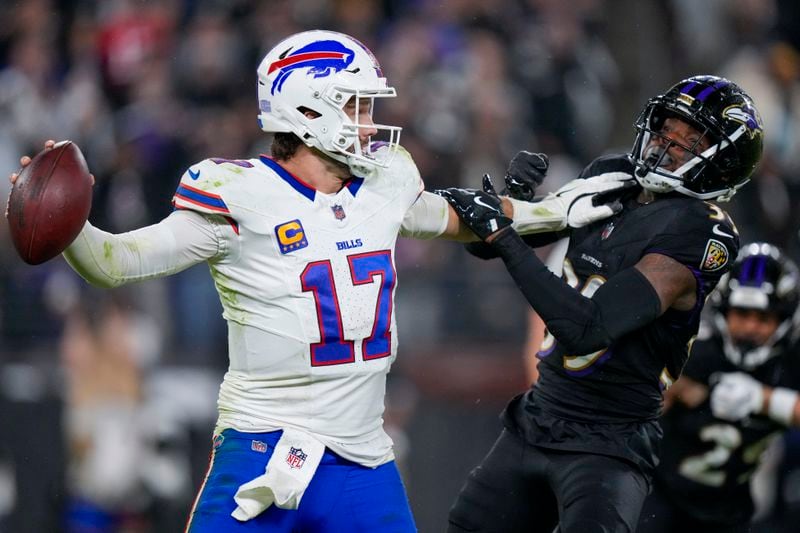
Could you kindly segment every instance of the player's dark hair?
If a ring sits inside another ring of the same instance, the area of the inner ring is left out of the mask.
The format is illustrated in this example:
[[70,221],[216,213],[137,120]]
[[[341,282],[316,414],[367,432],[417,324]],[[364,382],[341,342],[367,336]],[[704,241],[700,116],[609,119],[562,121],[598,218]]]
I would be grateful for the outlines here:
[[276,132],[271,145],[271,156],[276,160],[281,161],[285,161],[292,157],[302,143],[302,140],[293,133],[281,132]]

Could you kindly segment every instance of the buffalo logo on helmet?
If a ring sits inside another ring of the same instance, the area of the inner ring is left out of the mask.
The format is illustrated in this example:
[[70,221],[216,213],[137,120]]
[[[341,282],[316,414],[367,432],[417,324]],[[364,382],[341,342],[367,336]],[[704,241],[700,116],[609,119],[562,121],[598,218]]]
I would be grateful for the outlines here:
[[356,53],[339,42],[332,40],[325,40],[314,42],[300,48],[287,55],[282,55],[280,59],[269,65],[268,76],[278,69],[279,73],[273,82],[271,89],[271,94],[275,94],[276,90],[280,92],[285,81],[294,71],[301,69],[309,69],[306,75],[312,75],[316,78],[324,77],[346,69],[352,62]]

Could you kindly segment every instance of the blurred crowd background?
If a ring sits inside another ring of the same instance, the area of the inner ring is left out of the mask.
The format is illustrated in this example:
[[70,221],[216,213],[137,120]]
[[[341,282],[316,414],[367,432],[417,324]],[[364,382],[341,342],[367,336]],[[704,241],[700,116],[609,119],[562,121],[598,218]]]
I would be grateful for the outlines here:
[[[520,148],[549,153],[552,169],[543,189],[554,190],[603,152],[628,152],[634,140],[633,120],[648,99],[684,77],[705,72],[730,77],[752,95],[766,125],[766,152],[758,173],[728,206],[744,240],[772,241],[800,260],[800,4],[793,0],[231,0],[1,0],[0,13],[0,175],[17,170],[20,155],[37,153],[47,138],[74,140],[82,149],[97,180],[91,222],[107,231],[122,232],[158,221],[171,212],[171,198],[183,170],[206,157],[245,158],[269,151],[268,138],[257,127],[255,69],[264,53],[286,35],[322,27],[351,34],[372,48],[399,97],[376,108],[376,121],[404,126],[402,141],[415,158],[428,187],[477,186],[484,171],[500,179],[509,160]],[[204,475],[215,416],[217,388],[227,364],[225,324],[207,269],[203,264],[170,278],[103,292],[87,287],[60,258],[34,268],[21,262],[11,246],[6,224],[0,228],[0,532],[180,532],[196,489]],[[501,265],[470,258],[458,244],[400,240],[397,251],[400,354],[390,377],[386,421],[395,442],[420,532],[443,531],[448,509],[468,472],[488,450],[500,427],[497,416],[508,398],[529,386],[524,370],[527,307]],[[800,502],[800,434],[791,431],[770,462],[776,466],[758,487],[765,532],[787,527]],[[1,179],[0,193],[4,198],[11,185]]]

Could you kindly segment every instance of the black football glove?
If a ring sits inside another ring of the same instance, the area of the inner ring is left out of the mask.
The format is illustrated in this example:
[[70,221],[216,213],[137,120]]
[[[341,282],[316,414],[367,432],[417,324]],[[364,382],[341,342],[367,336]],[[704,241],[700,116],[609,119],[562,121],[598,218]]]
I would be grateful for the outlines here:
[[544,181],[549,165],[549,160],[546,154],[540,153],[534,153],[526,151],[521,151],[514,156],[509,164],[504,180],[506,188],[505,193],[512,198],[524,201],[531,201],[534,197],[536,188]]
[[483,191],[474,189],[452,188],[434,191],[445,198],[455,211],[463,223],[482,240],[502,229],[512,224],[512,220],[503,213],[501,201],[494,190],[491,178],[486,174],[483,179]]

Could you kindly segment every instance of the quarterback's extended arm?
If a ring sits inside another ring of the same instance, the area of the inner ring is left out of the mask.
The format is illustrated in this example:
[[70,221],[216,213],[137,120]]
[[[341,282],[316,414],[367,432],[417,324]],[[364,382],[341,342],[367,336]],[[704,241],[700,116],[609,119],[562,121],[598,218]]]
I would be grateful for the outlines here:
[[220,228],[209,217],[189,211],[176,211],[159,223],[123,234],[113,234],[102,231],[87,223],[77,238],[62,254],[72,268],[88,282],[98,287],[111,288],[132,282],[170,275],[218,255],[221,251]]
[[[505,187],[499,206],[507,217],[513,220],[512,226],[520,235],[537,236],[538,245],[554,242],[560,237],[554,234],[569,227],[579,227],[607,217],[620,208],[617,195],[633,180],[621,179],[630,177],[613,174],[587,179],[573,180],[554,193],[544,198],[534,199],[535,190],[544,181],[549,165],[547,155],[521,151],[511,161],[504,177]],[[478,255],[487,248],[477,243],[474,233],[462,222],[455,209],[437,195],[422,191],[407,213],[401,228],[401,236],[422,239],[441,237],[464,242],[473,242],[476,247],[473,254]],[[472,189],[448,189],[452,191],[457,190],[466,195],[473,195],[479,191]],[[606,198],[602,197],[604,193],[612,193]],[[550,234],[541,239],[542,234]]]
[[[616,193],[628,185],[615,176],[603,176],[598,178],[573,180],[553,194],[535,202],[524,201],[503,197],[494,197],[499,202],[497,206],[509,218],[511,227],[522,235],[557,232],[570,227],[579,227],[607,217],[620,208],[612,200],[608,205],[594,200],[606,193]],[[474,232],[462,222],[463,217],[441,195],[423,191],[417,200],[408,211],[401,227],[401,236],[422,239],[441,237],[467,242],[476,240]],[[483,201],[482,191],[474,189],[447,189],[452,192],[457,191],[469,201]]]
[[[444,198],[438,195],[424,190],[415,202],[407,212],[400,230],[400,236],[421,239],[430,239],[440,237],[463,242],[477,241],[475,234],[461,222],[457,214]],[[514,216],[514,227],[521,233],[526,234],[556,231],[564,227],[564,217],[556,213],[543,209],[536,211],[519,207],[529,203],[503,198],[503,210],[510,217]]]

